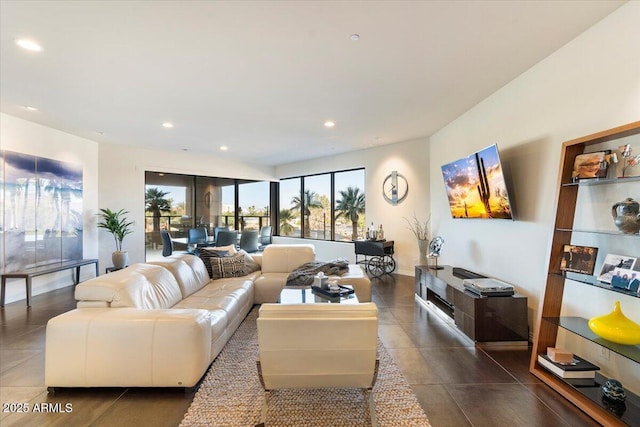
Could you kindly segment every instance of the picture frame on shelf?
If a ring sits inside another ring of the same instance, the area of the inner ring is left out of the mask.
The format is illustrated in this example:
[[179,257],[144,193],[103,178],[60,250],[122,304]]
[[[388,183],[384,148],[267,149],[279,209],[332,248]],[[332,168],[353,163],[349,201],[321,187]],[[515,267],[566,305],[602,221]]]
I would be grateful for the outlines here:
[[612,254],[607,254],[604,261],[597,279],[602,282],[610,284],[616,268],[627,270],[632,270],[636,264],[637,258],[629,256],[620,255]]
[[580,154],[575,158],[572,176],[574,182],[583,179],[599,179],[606,178],[611,154],[610,150],[602,151]]
[[634,292],[638,292],[640,285],[640,272],[631,269],[615,268],[612,273],[611,282],[612,287],[618,289],[622,289]]
[[564,245],[560,267],[560,271],[570,272],[574,272],[589,275],[593,274],[595,267],[595,263],[598,251],[598,248],[585,246],[571,245]]

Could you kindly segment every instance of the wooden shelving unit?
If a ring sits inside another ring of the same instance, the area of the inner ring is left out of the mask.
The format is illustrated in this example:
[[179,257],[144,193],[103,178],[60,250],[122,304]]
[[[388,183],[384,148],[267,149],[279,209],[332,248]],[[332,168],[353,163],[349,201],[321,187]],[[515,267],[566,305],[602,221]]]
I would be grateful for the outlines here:
[[[599,399],[549,372],[537,363],[538,354],[546,354],[547,347],[555,347],[559,327],[563,328],[583,338],[605,347],[638,364],[640,370],[640,346],[623,346],[598,338],[589,331],[585,319],[573,317],[561,317],[561,312],[565,280],[576,280],[597,286],[596,281],[588,278],[573,277],[569,274],[565,275],[560,269],[563,245],[571,243],[572,236],[576,233],[596,233],[613,238],[635,239],[638,235],[614,237],[610,231],[586,230],[575,230],[573,226],[579,187],[583,185],[624,185],[631,182],[638,182],[639,178],[618,178],[576,182],[572,182],[572,172],[576,156],[588,151],[590,146],[634,135],[640,134],[640,121],[590,135],[563,143],[561,156],[554,229],[546,283],[538,311],[537,330],[530,365],[530,372],[581,409],[599,423],[610,426],[638,425],[608,411]],[[627,406],[632,412],[632,416],[638,413],[637,396],[633,395],[627,402]],[[602,292],[613,291],[603,287]]]

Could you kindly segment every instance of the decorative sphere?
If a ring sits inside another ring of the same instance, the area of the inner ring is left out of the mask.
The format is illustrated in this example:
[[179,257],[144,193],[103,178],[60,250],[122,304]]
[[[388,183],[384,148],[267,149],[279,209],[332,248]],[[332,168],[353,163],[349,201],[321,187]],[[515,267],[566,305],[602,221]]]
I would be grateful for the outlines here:
[[601,388],[602,389],[603,397],[609,400],[617,402],[624,402],[626,398],[626,394],[624,389],[621,383],[614,379],[609,379],[604,382]]

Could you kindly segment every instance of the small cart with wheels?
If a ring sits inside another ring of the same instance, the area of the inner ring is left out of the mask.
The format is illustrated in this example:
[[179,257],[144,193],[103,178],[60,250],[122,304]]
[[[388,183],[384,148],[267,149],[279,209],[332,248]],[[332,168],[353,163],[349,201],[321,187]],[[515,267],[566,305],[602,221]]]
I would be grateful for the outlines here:
[[[378,277],[384,274],[392,273],[396,267],[396,263],[393,257],[394,251],[394,241],[380,240],[355,240],[354,244],[357,264],[363,264],[367,272],[371,273],[374,277]],[[364,256],[364,260],[359,260],[358,256]]]

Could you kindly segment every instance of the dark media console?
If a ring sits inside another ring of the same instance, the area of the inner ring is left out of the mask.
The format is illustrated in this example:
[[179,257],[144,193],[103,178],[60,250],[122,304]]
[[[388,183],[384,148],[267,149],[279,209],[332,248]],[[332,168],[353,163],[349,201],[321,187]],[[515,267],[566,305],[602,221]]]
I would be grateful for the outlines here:
[[463,279],[483,278],[483,276],[467,270],[446,266],[441,270],[432,270],[427,266],[415,266],[415,294],[425,302],[429,301],[453,319],[457,327],[474,341],[479,342],[520,342],[525,345],[528,341],[527,302],[527,297],[516,293],[512,296],[480,296],[464,290]]

